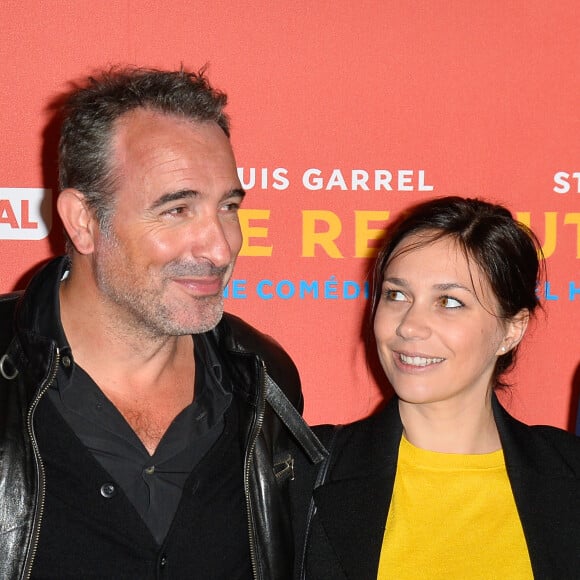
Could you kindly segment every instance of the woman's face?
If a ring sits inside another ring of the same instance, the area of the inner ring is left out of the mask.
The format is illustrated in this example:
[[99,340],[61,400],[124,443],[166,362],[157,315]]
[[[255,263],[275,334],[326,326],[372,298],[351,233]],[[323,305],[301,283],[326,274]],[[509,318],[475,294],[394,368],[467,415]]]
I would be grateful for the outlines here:
[[445,402],[457,402],[462,405],[485,397],[489,391],[495,364],[498,357],[517,342],[523,332],[516,323],[500,320],[497,316],[498,304],[488,282],[474,262],[469,262],[455,240],[445,237],[416,248],[406,249],[421,239],[415,235],[404,239],[394,251],[393,256],[384,273],[382,292],[375,315],[374,328],[380,360],[386,375],[400,399],[408,403],[427,404]]

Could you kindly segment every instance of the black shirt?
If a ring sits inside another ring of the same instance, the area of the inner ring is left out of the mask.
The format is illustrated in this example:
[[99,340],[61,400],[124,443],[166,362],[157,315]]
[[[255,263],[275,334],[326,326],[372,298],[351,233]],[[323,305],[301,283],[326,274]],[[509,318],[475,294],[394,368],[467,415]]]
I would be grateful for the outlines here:
[[151,457],[140,440],[121,414],[84,370],[74,363],[70,347],[61,347],[61,363],[56,380],[47,395],[81,441],[112,477],[111,488],[103,488],[103,493],[114,493],[114,486],[119,485],[147,525],[158,544],[162,544],[176,512],[186,480],[196,465],[219,438],[224,428],[224,414],[231,402],[232,394],[224,389],[220,364],[214,354],[205,349],[204,342],[194,337],[196,370],[194,401],[181,412],[170,425]]

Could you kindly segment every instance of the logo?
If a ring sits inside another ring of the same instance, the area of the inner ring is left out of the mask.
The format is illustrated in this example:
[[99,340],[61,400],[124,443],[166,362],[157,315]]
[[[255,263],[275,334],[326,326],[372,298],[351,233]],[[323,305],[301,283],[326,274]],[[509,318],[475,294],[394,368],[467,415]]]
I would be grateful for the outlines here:
[[51,189],[33,188],[0,188],[0,239],[7,240],[39,240],[45,238],[50,232],[52,225],[52,193]]

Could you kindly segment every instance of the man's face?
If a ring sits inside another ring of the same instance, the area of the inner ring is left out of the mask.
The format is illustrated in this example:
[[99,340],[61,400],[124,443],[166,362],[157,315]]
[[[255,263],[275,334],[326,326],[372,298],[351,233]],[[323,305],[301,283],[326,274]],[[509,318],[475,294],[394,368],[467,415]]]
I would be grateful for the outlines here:
[[244,193],[237,175],[236,164],[229,140],[218,125],[212,122],[197,123],[151,111],[139,110],[128,114],[117,123],[112,145],[111,162],[118,181],[110,234],[99,233],[93,257],[96,284],[103,300],[112,307],[112,314],[119,317],[119,324],[129,325],[133,331],[154,336],[180,335],[203,332],[215,327],[223,313],[222,291],[230,278],[242,241],[237,212]]

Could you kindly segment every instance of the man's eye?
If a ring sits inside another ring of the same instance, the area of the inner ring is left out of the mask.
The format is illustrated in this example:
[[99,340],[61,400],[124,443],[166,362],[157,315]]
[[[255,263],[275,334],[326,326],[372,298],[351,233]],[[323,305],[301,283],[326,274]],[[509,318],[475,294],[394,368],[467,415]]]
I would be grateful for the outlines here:
[[183,214],[186,210],[187,209],[183,206],[180,206],[171,208],[168,209],[163,211],[162,214],[165,215],[178,215]]
[[240,208],[240,203],[238,202],[229,202],[223,206],[224,211],[237,212]]

